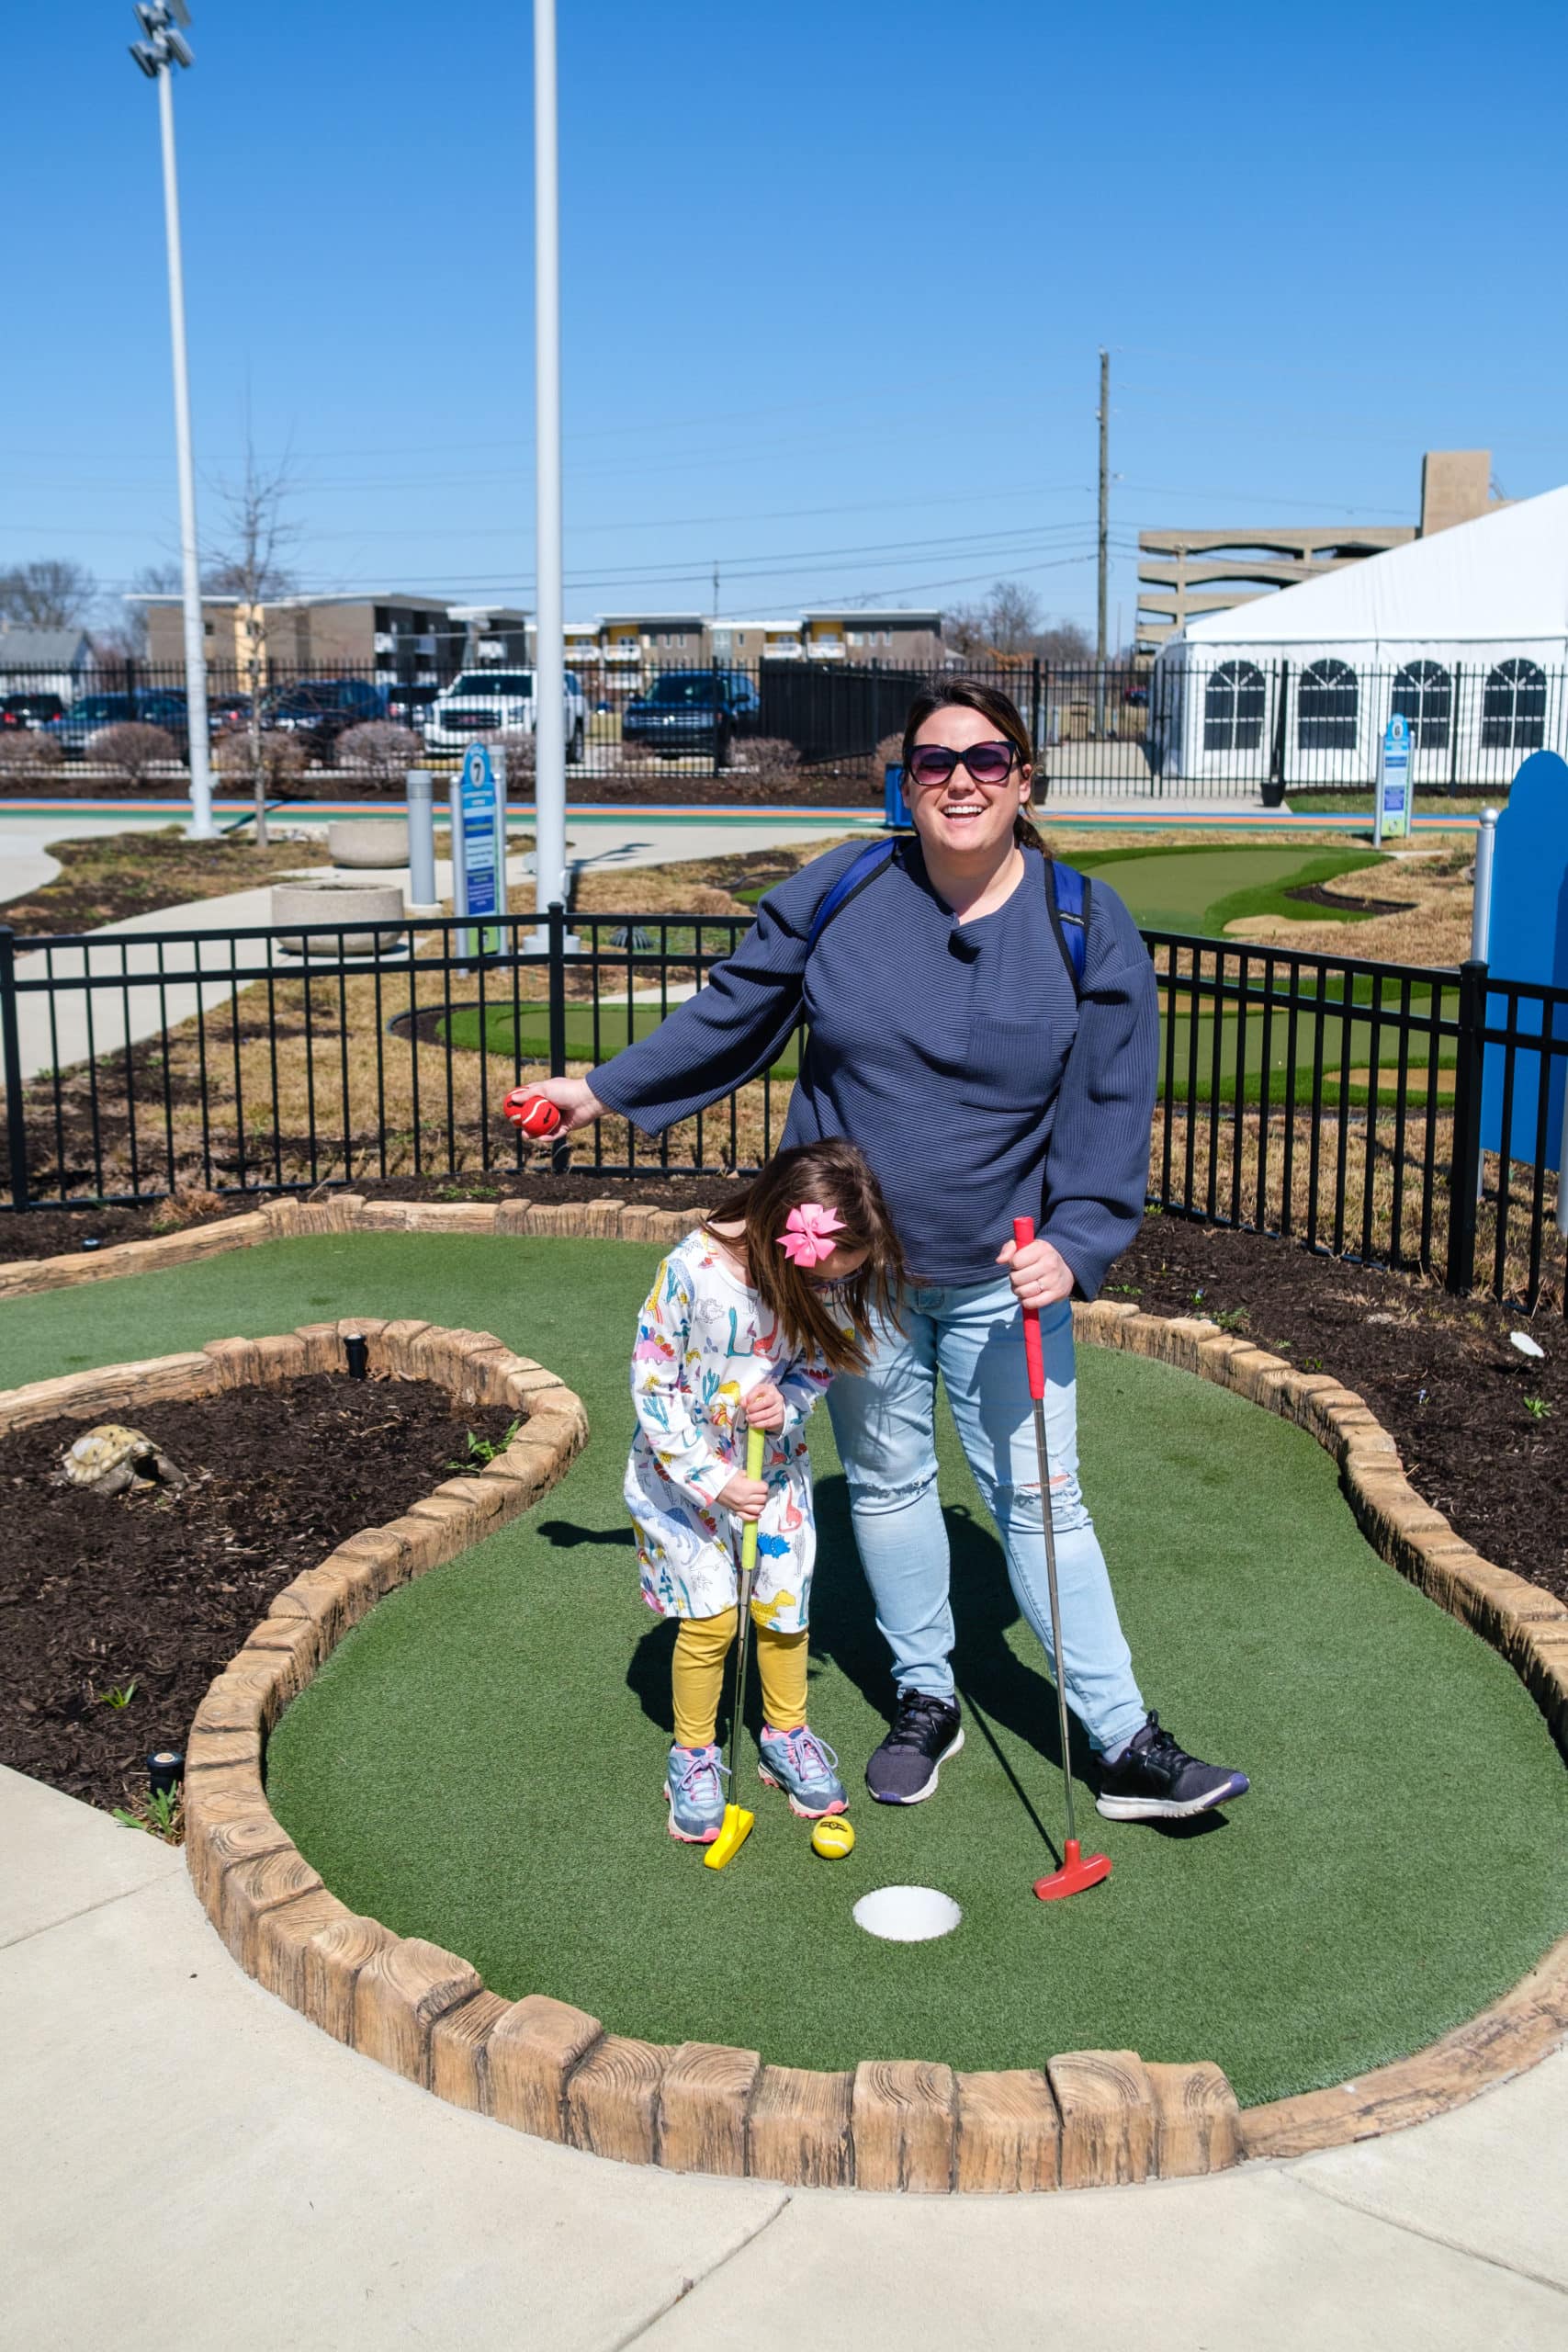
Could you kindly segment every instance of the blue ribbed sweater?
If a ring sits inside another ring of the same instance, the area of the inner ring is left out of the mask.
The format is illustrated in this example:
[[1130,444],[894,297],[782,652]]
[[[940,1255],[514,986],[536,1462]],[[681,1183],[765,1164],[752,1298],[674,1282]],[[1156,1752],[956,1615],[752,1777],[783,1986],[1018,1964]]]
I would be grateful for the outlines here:
[[1152,965],[1134,923],[1113,889],[1094,882],[1081,1001],[1052,929],[1042,858],[1029,850],[1023,881],[997,911],[961,925],[929,884],[917,843],[900,842],[891,865],[844,903],[807,960],[807,940],[817,906],[861,846],[853,843],[816,859],[762,899],[754,926],[695,995],[592,1077],[599,1100],[653,1134],[702,1109],[769,1066],[805,1011],[810,1037],[782,1141],[787,1147],[838,1134],[858,1144],[879,1179],[916,1280],[953,1285],[991,1280],[1015,1216],[1030,1216],[1067,1261],[1084,1295],[1092,1297],[1143,1218],[1159,1028]]

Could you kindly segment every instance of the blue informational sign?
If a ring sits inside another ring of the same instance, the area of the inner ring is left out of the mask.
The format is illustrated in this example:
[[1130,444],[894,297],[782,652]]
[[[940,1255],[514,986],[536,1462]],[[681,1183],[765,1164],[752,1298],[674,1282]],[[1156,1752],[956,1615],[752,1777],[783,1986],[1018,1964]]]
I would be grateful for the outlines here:
[[[473,917],[480,923],[479,953],[498,954],[503,937],[499,928],[482,928],[488,918],[492,927],[505,912],[506,807],[503,763],[500,775],[485,743],[476,741],[466,749],[460,773],[450,787],[455,911],[459,919]],[[457,953],[465,958],[472,952],[472,934],[466,929],[458,934]]]
[[[1544,749],[1532,754],[1519,768],[1498,821],[1493,866],[1489,944],[1490,968],[1501,977],[1568,989],[1568,763]],[[1566,1056],[1515,1046],[1507,1142],[1503,1137],[1506,1047],[1490,1043],[1484,1048],[1482,1120],[1483,1148],[1530,1165],[1560,1170],[1562,1156]],[[1539,1035],[1549,1013],[1553,1038],[1568,1038],[1568,1009],[1520,999],[1516,1015],[1518,1031]],[[1509,999],[1488,992],[1487,1025],[1502,1029],[1510,1020]]]
[[1409,834],[1411,810],[1410,762],[1410,741],[1408,721],[1401,713],[1391,716],[1384,731],[1377,790],[1373,843],[1379,846],[1385,838],[1404,838]]

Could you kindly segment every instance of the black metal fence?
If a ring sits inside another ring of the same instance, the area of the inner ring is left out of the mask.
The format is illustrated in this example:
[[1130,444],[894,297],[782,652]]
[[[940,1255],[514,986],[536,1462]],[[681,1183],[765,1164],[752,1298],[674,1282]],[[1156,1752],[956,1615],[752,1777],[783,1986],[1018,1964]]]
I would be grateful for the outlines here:
[[[1039,748],[1043,797],[1244,799],[1371,787],[1388,718],[1404,715],[1411,733],[1410,774],[1416,796],[1505,792],[1523,758],[1537,748],[1568,748],[1568,674],[1524,658],[1369,669],[1342,661],[1205,659],[1188,648],[1185,662],[1066,666],[1035,660],[946,663],[1001,686],[1018,700]],[[722,663],[696,653],[605,660],[568,673],[569,777],[612,798],[617,779],[644,787],[649,777],[728,779],[739,797],[788,797],[795,770],[840,775],[848,798],[877,798],[876,747],[899,730],[911,692],[938,670],[856,660],[782,659]],[[493,668],[404,677],[373,664],[312,673],[272,663],[262,686],[237,664],[209,666],[215,741],[248,733],[254,712],[268,739],[288,738],[315,774],[335,779],[334,789],[399,789],[397,762],[378,753],[370,773],[343,768],[349,729],[388,718],[408,730],[408,758],[453,763],[474,734],[498,734],[513,748],[518,798],[525,796],[535,709],[532,670]],[[75,684],[52,673],[0,669],[0,778],[28,775],[28,752],[86,774],[106,773],[106,730],[130,718],[163,729],[176,764],[188,745],[183,667],[118,661]]]
[[[575,915],[508,918],[479,934],[456,922],[217,933],[192,930],[28,940],[0,928],[0,987],[6,1148],[0,1209],[151,1202],[180,1190],[243,1196],[413,1176],[468,1186],[524,1170],[524,1145],[499,1114],[502,1093],[526,1075],[595,1065],[649,1031],[731,950],[747,924],[732,917]],[[1294,1237],[1314,1248],[1433,1273],[1460,1294],[1481,1283],[1498,1296],[1568,1309],[1559,1178],[1568,1057],[1568,991],[1494,978],[1482,964],[1437,970],[1146,932],[1161,999],[1162,1069],[1148,1194],[1158,1209]],[[574,1164],[618,1176],[748,1169],[776,1149],[807,1038],[798,1032],[752,1080],[654,1141],[611,1119],[573,1141]]]

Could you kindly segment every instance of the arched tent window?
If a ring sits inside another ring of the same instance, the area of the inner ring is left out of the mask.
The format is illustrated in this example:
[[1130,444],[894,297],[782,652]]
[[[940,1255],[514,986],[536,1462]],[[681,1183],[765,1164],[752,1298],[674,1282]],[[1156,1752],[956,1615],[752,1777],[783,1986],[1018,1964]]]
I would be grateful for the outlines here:
[[1345,662],[1329,659],[1312,663],[1303,672],[1298,696],[1297,742],[1302,751],[1354,750],[1357,737],[1358,689],[1355,674]]
[[1208,680],[1205,687],[1203,747],[1206,752],[1256,751],[1261,744],[1265,712],[1265,684],[1262,672],[1251,662],[1239,660],[1223,663]]
[[1441,752],[1450,747],[1453,696],[1451,673],[1440,664],[1430,661],[1418,661],[1404,665],[1394,677],[1391,706],[1393,714],[1404,717],[1409,726],[1412,748]]
[[1489,672],[1483,692],[1481,740],[1484,747],[1524,750],[1540,749],[1544,740],[1546,683],[1544,672],[1533,662],[1522,658],[1502,662]]

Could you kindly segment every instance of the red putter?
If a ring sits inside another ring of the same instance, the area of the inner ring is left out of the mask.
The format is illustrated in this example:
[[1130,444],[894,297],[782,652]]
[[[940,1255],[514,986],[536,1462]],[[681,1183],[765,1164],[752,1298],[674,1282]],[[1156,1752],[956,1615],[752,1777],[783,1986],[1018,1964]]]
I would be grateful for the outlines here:
[[[1103,1853],[1083,1858],[1076,1830],[1069,1751],[1069,1727],[1062,1662],[1063,1638],[1050,1494],[1049,1463],[1044,1417],[1045,1375],[1039,1309],[1024,1307],[1023,1321],[1030,1392],[1033,1405],[1052,1626],[1056,1651],[1055,1672],[1066,1828],[1063,1862],[1055,1871],[1034,1882],[1034,1893],[1043,1902],[1065,1898],[1099,1883],[1110,1876],[1112,1863]],[[1036,1238],[1032,1219],[1014,1219],[1013,1235],[1016,1249],[1022,1250]]]
[[561,1123],[561,1113],[547,1098],[531,1088],[518,1088],[511,1091],[504,1096],[502,1107],[506,1118],[532,1139],[542,1139],[555,1133]]

